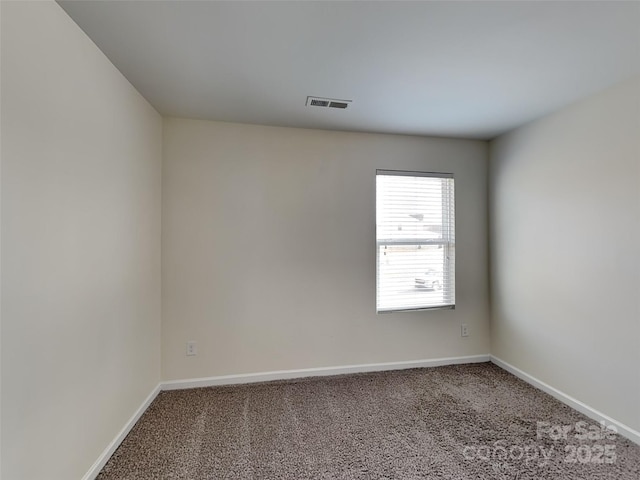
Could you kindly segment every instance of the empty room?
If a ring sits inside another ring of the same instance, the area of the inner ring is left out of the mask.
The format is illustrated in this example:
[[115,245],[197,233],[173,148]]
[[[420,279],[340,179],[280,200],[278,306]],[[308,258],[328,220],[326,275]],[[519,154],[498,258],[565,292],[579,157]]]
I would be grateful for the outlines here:
[[2,480],[302,480],[337,479],[638,480],[640,476],[640,1],[384,1],[0,0],[0,476]]

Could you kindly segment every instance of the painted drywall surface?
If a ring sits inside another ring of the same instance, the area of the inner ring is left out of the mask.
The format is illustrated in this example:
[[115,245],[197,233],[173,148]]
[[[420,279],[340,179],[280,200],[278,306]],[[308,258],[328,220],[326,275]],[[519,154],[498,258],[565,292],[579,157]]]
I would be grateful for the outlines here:
[[494,140],[491,146],[491,200],[492,354],[635,429],[640,430],[640,207],[640,79],[636,78]]
[[[163,379],[170,380],[232,374],[485,354],[489,350],[486,184],[487,142],[321,131],[165,118],[163,142],[163,330]],[[453,172],[456,180],[457,309],[376,315],[375,174],[377,168]],[[186,357],[184,344],[191,339],[197,341],[198,355]],[[471,337],[460,338],[460,323],[468,323]]]
[[81,478],[158,383],[160,376],[160,267],[161,117],[132,87],[55,2],[2,2],[2,191],[2,478],[17,480],[65,480]]

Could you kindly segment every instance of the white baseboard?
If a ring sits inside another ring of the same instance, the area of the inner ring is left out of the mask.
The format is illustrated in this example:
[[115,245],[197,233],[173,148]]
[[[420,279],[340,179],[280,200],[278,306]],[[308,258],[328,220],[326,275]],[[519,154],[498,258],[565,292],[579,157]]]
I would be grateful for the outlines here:
[[616,427],[618,433],[635,443],[640,445],[640,433],[624,424],[604,414],[582,402],[547,384],[512,365],[492,355],[490,355],[491,362],[533,386],[541,390],[574,409],[588,417],[599,422],[604,422],[608,425],[612,425]]
[[458,357],[452,357],[435,359],[382,363],[367,364],[301,369],[219,376],[181,380],[166,381],[161,384],[162,390],[172,390],[216,386],[253,383],[277,380],[283,380],[310,377],[339,375],[346,374],[419,368],[471,363],[490,362],[490,355],[481,355]]
[[161,384],[158,384],[143,402],[114,439],[107,447],[83,477],[82,480],[94,480],[115,451],[119,446],[133,427],[161,390]]

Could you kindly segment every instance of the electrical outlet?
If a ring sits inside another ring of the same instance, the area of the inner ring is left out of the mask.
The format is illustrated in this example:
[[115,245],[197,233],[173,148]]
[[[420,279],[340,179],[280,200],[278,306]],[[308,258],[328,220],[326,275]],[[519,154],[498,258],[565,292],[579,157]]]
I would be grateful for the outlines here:
[[195,356],[197,353],[196,342],[194,341],[188,341],[186,345],[186,355],[189,356]]
[[461,337],[467,337],[469,336],[468,325],[466,324],[462,324],[461,327]]

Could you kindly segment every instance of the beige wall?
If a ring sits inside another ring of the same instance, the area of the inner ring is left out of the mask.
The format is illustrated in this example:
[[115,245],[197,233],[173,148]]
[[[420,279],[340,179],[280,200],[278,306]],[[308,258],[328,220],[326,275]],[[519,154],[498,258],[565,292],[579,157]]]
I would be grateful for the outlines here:
[[636,78],[499,138],[491,144],[491,198],[492,354],[635,429],[640,429],[640,80]]
[[160,380],[160,251],[161,119],[57,4],[50,2],[2,2],[2,62],[1,156],[2,160],[2,252],[2,478],[9,480],[68,480],[81,478]]
[[[246,125],[170,118],[164,120],[163,173],[163,379],[168,380],[244,373],[484,354],[489,352],[486,184],[487,142],[322,131]],[[457,204],[457,305],[455,310],[375,315],[375,172],[377,168],[454,172],[456,180]],[[198,341],[198,356],[186,357],[184,345],[189,339]],[[469,323],[471,337],[460,338],[460,323]]]

